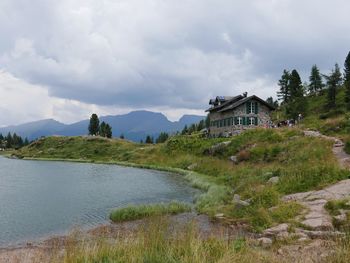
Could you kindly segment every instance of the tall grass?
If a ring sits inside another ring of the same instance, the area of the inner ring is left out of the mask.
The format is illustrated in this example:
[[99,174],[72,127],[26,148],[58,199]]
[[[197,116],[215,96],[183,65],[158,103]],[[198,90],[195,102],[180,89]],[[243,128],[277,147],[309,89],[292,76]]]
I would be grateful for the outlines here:
[[187,204],[174,201],[169,203],[165,204],[164,203],[156,204],[132,205],[122,208],[117,209],[111,212],[110,219],[114,222],[118,222],[134,220],[148,217],[155,216],[174,214],[182,213],[191,211],[191,206]]
[[277,262],[269,253],[265,253],[257,248],[253,248],[247,245],[245,240],[239,239],[226,240],[221,236],[205,237],[201,236],[195,224],[191,223],[178,230],[168,231],[171,229],[169,223],[166,219],[157,217],[143,226],[133,235],[126,237],[121,237],[112,242],[107,239],[85,239],[84,241],[70,242],[66,248],[63,258],[58,255],[57,262],[74,263],[106,262],[165,263],[226,263]]

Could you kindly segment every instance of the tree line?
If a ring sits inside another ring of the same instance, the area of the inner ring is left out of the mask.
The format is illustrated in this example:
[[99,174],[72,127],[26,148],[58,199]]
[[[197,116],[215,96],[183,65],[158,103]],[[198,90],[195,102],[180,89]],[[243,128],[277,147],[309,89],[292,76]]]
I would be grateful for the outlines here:
[[88,127],[89,135],[96,136],[100,136],[108,138],[112,138],[112,127],[107,123],[103,121],[100,125],[100,122],[98,117],[95,113],[91,115],[89,125]]
[[[307,82],[302,83],[299,73],[294,68],[291,72],[285,69],[278,83],[280,88],[277,94],[278,99],[285,108],[287,116],[296,119],[299,113],[305,114],[307,106],[305,96],[317,96],[326,92],[327,92],[327,99],[324,107],[328,110],[334,110],[336,107],[336,96],[339,89],[344,84],[345,92],[345,102],[347,110],[350,110],[350,53],[349,51],[344,63],[344,71],[342,75],[339,65],[336,63],[334,67],[329,74],[321,74],[319,69],[316,64],[312,66],[308,84]],[[271,99],[269,97],[271,103]]]
[[0,148],[7,149],[12,148],[16,148],[14,149],[20,148],[24,146],[29,145],[30,142],[29,142],[28,138],[23,139],[23,138],[15,133],[13,133],[13,136],[10,132],[5,136],[0,133]]
[[[189,126],[185,125],[181,132],[179,132],[179,131],[174,134],[179,135],[177,134],[185,135],[190,135],[196,132],[199,132],[206,128],[208,128],[210,120],[209,121],[208,115],[205,120],[202,120],[198,123],[194,123]],[[163,143],[171,136],[166,132],[161,132],[155,140],[151,135],[147,135],[145,141],[141,140],[140,143],[152,144],[155,143]]]

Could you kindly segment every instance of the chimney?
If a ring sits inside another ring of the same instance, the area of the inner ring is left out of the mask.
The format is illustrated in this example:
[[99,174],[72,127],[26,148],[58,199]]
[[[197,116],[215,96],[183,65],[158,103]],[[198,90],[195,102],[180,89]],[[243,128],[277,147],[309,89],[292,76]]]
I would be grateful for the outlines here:
[[248,93],[246,92],[244,92],[243,95],[243,97],[247,97]]

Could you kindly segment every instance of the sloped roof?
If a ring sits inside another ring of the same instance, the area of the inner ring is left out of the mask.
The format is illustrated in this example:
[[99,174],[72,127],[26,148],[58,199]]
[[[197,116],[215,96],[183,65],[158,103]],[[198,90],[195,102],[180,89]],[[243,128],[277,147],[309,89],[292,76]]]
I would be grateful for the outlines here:
[[219,112],[223,112],[234,109],[246,102],[253,99],[258,101],[262,104],[263,104],[272,110],[276,109],[275,108],[264,100],[254,95],[248,97],[246,97],[235,102],[235,103],[227,105],[227,106],[217,111]]
[[[223,99],[226,98],[226,101],[220,105],[215,106],[208,109],[207,108],[206,112],[210,111],[209,112],[213,110],[217,110],[222,108],[238,100],[243,98],[242,94],[237,96],[233,96],[235,97],[230,96],[217,96],[215,100],[219,98],[220,97]],[[211,101],[212,103],[212,100],[210,100],[209,105]]]

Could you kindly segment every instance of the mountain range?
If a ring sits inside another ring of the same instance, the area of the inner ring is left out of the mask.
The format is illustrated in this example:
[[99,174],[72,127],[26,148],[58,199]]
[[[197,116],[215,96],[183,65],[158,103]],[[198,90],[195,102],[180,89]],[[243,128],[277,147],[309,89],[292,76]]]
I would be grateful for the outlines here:
[[[155,138],[162,132],[174,133],[183,129],[186,124],[188,126],[194,123],[197,123],[206,117],[204,116],[192,115],[184,115],[177,121],[173,122],[169,120],[161,113],[146,111],[134,111],[127,114],[111,116],[103,116],[99,118],[100,122],[104,121],[112,126],[113,137],[119,137],[122,133],[125,138],[134,141],[145,140],[146,135],[150,135]],[[46,119],[27,123],[0,128],[0,133],[6,135],[8,132],[15,133],[23,137],[27,137],[30,141],[43,136],[59,135],[70,136],[86,135],[88,131],[89,120],[84,120],[71,124],[65,124],[52,119]]]

